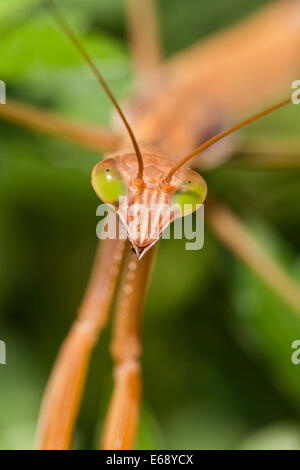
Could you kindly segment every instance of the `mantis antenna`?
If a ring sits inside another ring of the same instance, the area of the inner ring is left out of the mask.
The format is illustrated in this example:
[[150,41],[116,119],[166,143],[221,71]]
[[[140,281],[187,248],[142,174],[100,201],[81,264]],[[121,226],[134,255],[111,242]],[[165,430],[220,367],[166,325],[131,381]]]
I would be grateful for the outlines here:
[[165,179],[165,183],[169,184],[175,172],[188,161],[193,157],[199,153],[212,145],[223,138],[243,127],[287,105],[292,103],[291,99],[288,99],[259,113],[244,121],[218,134],[205,142],[198,147],[181,160],[177,165],[172,168],[168,174]]
[[117,111],[125,126],[127,130],[135,150],[138,162],[138,171],[137,178],[142,184],[143,180],[143,161],[141,151],[138,144],[132,129],[127,120],[124,114],[112,92],[104,79],[102,75],[84,48],[81,44],[71,28],[68,23],[60,12],[55,4],[52,0],[44,0],[46,6],[56,21],[68,37],[89,66],[92,71],[110,99]]

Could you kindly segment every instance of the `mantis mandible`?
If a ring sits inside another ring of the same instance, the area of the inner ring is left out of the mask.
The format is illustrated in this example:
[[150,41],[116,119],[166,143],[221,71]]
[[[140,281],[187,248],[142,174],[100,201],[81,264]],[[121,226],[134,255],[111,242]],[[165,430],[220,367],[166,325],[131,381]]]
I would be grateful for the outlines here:
[[[134,56],[140,83],[139,94],[123,110],[116,101],[110,89],[62,15],[50,1],[46,2],[54,17],[81,54],[111,100],[123,123],[126,133],[100,132],[87,127],[76,128],[58,121],[29,108],[9,103],[1,113],[8,119],[41,131],[65,137],[87,146],[114,150],[106,159],[98,163],[92,173],[92,186],[102,201],[112,204],[127,229],[128,239],[106,239],[100,243],[89,284],[78,315],[60,351],[49,381],[42,405],[37,436],[37,447],[43,449],[68,449],[71,445],[73,430],[80,404],[91,353],[102,329],[106,326],[111,305],[118,286],[111,352],[115,363],[114,374],[115,384],[104,429],[101,447],[105,449],[130,449],[134,445],[141,397],[140,355],[141,351],[140,336],[141,312],[155,254],[155,247],[165,226],[163,217],[156,217],[158,237],[151,238],[148,232],[140,231],[138,236],[132,236],[126,210],[118,204],[119,197],[126,195],[131,204],[156,202],[172,207],[174,198],[179,201],[189,192],[195,206],[204,202],[207,191],[204,179],[187,165],[201,166],[216,165],[231,155],[227,148],[217,147],[216,153],[204,153],[206,149],[241,128],[292,102],[289,98],[227,129],[224,123],[257,106],[260,101],[272,98],[283,91],[287,94],[297,68],[298,46],[300,39],[300,1],[277,2],[246,22],[214,37],[160,66],[160,53],[157,39],[154,12],[151,0],[140,1],[129,0],[128,7],[133,43],[137,45]],[[240,243],[234,244],[233,239],[244,239],[248,236],[229,211],[212,198],[208,203],[208,220],[216,234],[271,286],[280,290],[282,296],[295,310],[300,311],[300,296],[297,287],[268,258],[263,256],[259,247],[249,238],[250,255],[245,254]],[[142,2],[148,14],[145,28],[141,28],[137,16]],[[141,228],[146,225],[142,218],[138,222]],[[285,54],[274,54],[279,47]],[[191,160],[200,153],[198,161]]]

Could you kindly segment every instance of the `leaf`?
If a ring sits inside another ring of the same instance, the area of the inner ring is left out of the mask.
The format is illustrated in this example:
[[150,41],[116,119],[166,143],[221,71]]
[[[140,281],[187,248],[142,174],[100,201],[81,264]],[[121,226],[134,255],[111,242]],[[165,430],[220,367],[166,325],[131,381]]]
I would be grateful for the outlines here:
[[[12,85],[15,93],[23,100],[29,99],[34,102],[50,102],[52,106],[73,118],[92,119],[96,122],[107,122],[112,106],[107,96],[72,43],[46,13],[42,12],[7,35],[0,42],[1,67],[0,71],[1,79],[7,82],[7,95],[10,96],[10,89]],[[95,62],[112,88],[118,99],[123,95],[131,79],[131,75],[128,58],[124,48],[120,41],[113,39],[107,35],[98,33],[91,33],[86,37],[81,34],[76,22],[72,22],[72,26],[82,44]]]
[[141,411],[139,422],[139,427],[137,437],[137,441],[135,447],[137,450],[148,449],[161,449],[165,447],[162,431],[153,412],[145,405],[143,405]]
[[[294,351],[291,347],[293,341],[300,338],[300,318],[272,291],[254,275],[242,266],[238,264],[234,279],[233,298],[235,309],[235,332],[240,342],[247,351],[257,359],[281,392],[300,409],[300,381],[299,366],[294,365],[291,360],[291,356]],[[252,223],[251,228],[262,244],[275,256],[294,279],[299,280],[299,262],[292,251],[283,240],[262,222]]]
[[296,425],[288,423],[276,423],[249,435],[247,438],[242,441],[238,448],[244,450],[300,450],[300,427]]
[[168,442],[172,442],[172,448],[177,449],[199,449],[208,450],[212,449],[216,450],[231,449],[235,447],[241,436],[245,431],[245,423],[242,418],[226,409],[226,405],[223,409],[222,404],[211,406],[211,404],[204,404],[194,403],[179,410],[175,410],[169,419],[167,425],[167,432]]

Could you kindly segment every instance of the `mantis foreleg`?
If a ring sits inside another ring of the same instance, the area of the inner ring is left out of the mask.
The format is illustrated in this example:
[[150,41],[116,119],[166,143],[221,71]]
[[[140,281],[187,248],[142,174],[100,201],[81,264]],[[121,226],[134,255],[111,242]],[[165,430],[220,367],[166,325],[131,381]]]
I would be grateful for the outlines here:
[[111,400],[102,438],[102,448],[108,450],[131,449],[134,445],[137,428],[141,391],[141,381],[139,357],[141,352],[140,333],[141,313],[146,293],[146,289],[151,272],[151,268],[156,250],[152,248],[139,262],[127,243],[127,254],[125,259],[115,318],[111,348],[111,352],[115,363],[114,374],[115,386]]
[[74,425],[81,399],[91,352],[100,332],[106,324],[117,281],[124,250],[125,240],[114,240],[106,239],[101,242],[95,261],[94,267],[84,300],[79,310],[79,314],[62,346],[50,377],[43,401],[39,421],[37,437],[37,448],[42,449],[66,449],[70,448]]

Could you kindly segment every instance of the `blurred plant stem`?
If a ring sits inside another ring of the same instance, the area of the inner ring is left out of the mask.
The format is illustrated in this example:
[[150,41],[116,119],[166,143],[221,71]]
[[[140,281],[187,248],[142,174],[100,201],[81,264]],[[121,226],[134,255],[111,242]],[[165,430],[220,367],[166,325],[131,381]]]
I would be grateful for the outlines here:
[[300,292],[299,288],[293,280],[266,251],[246,228],[230,209],[214,200],[209,202],[207,216],[210,224],[216,236],[240,259],[253,271],[292,308],[296,313],[300,315]]
[[28,129],[36,131],[56,137],[63,138],[78,144],[86,148],[97,151],[109,150],[113,150],[117,147],[119,140],[119,136],[111,130],[99,126],[83,124],[69,121],[58,116],[33,107],[29,105],[22,104],[13,100],[9,100],[5,105],[0,106],[0,118],[12,123],[19,125]]

